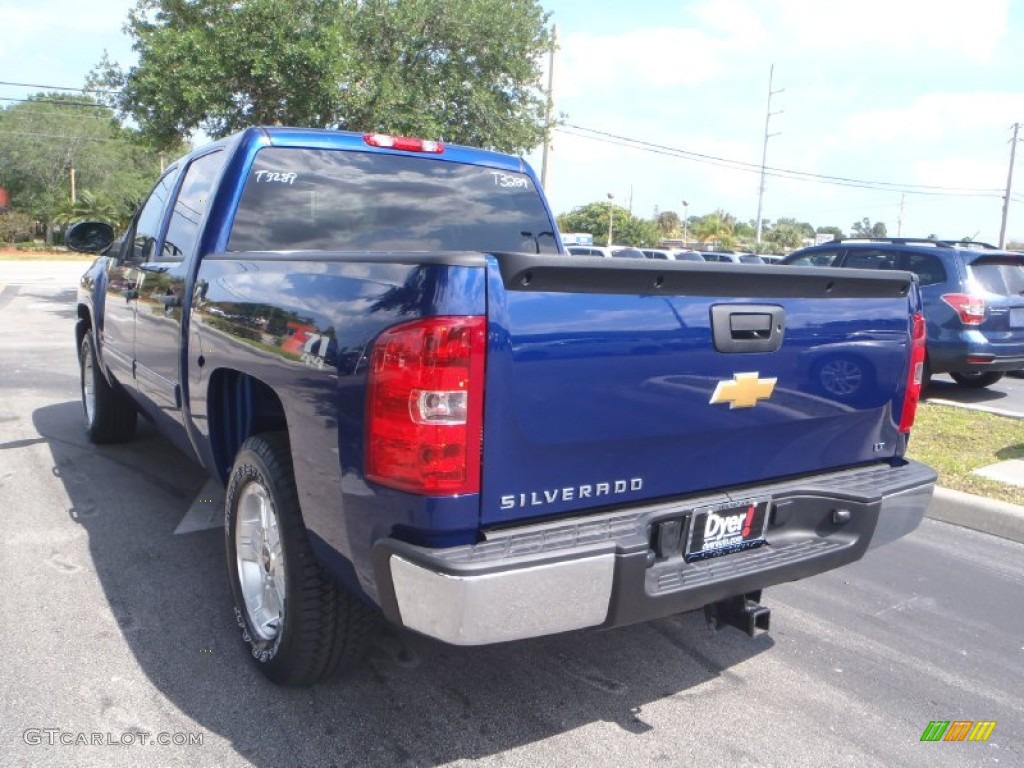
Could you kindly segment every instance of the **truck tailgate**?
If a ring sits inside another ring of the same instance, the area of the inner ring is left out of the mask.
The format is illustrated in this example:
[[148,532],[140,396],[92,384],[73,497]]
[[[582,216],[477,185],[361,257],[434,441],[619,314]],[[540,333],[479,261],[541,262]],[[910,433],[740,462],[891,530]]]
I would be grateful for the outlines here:
[[869,274],[858,270],[777,267],[546,258],[499,254],[490,262],[488,285],[489,341],[486,385],[481,521],[486,526],[725,488],[889,458],[903,450],[897,426],[908,374],[911,314],[920,304],[910,273]]

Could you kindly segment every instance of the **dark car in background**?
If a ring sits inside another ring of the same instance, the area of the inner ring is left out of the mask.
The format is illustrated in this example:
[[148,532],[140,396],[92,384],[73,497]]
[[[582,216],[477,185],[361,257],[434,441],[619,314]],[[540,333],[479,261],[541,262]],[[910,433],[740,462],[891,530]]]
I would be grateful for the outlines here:
[[765,263],[761,257],[756,254],[746,252],[724,251],[715,251],[701,253],[705,261],[726,263],[749,264],[758,264]]
[[999,381],[1006,372],[1024,369],[1024,254],[1005,251],[984,243],[905,238],[845,239],[797,250],[785,258],[782,264],[881,270],[904,270],[916,274],[920,281],[927,327],[927,352],[925,380],[936,373],[948,373],[959,385],[976,388],[987,387]]

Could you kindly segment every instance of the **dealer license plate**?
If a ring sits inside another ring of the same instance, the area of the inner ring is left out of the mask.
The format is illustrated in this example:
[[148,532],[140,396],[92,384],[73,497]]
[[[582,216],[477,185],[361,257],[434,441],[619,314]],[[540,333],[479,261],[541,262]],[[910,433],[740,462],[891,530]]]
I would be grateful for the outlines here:
[[692,516],[685,555],[685,559],[689,562],[723,555],[760,546],[765,542],[764,534],[771,502],[767,500],[753,500],[746,503],[733,506],[697,510]]
[[1011,328],[1024,328],[1024,308],[1011,308],[1009,316],[1009,324]]

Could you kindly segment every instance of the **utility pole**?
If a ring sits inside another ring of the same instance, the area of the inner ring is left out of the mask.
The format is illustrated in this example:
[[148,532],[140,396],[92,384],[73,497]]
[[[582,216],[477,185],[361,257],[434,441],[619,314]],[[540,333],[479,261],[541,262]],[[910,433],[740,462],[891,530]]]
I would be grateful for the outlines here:
[[683,246],[685,249],[688,239],[688,208],[689,204],[687,200],[682,200],[683,210],[684,208],[683,227]]
[[901,198],[900,209],[897,224],[897,237],[901,236],[902,223],[904,210],[905,197],[905,193],[901,193]]
[[553,86],[554,66],[557,32],[557,25],[553,25],[552,30],[551,45],[549,55],[549,64],[545,121],[545,136],[542,156],[541,179],[542,186],[546,191],[547,183],[548,156],[551,140],[551,126],[553,106]]
[[1014,123],[1012,127],[1013,129],[1013,136],[1011,142],[1011,146],[1010,161],[1003,207],[999,239],[998,244],[1000,248],[1005,248],[1006,231],[1011,193],[1015,156],[1016,145],[1018,141],[1018,135],[1020,127],[1020,123]]
[[769,133],[770,118],[774,115],[781,114],[782,110],[771,112],[771,104],[773,96],[784,91],[786,89],[772,90],[774,63],[770,68],[768,91],[768,96],[763,144],[763,148],[756,225],[756,243],[762,243],[762,215],[763,197],[765,189],[765,178],[766,160],[768,140],[779,133]]
[[613,208],[614,194],[610,193],[606,193],[609,201],[609,230],[607,246],[611,246],[613,243]]
[[70,195],[71,203],[73,204],[77,202],[76,193],[76,178],[75,171],[74,167],[70,167]]

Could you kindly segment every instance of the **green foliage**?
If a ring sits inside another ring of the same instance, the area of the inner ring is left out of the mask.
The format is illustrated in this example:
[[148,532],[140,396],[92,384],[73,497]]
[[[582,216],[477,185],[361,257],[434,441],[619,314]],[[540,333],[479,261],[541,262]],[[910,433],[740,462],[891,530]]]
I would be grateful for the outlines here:
[[778,250],[790,250],[798,248],[802,245],[805,234],[804,230],[797,224],[791,221],[779,221],[764,235],[764,239]]
[[834,226],[820,226],[815,231],[816,234],[833,234],[836,239],[841,239],[847,237],[841,228]]
[[0,215],[0,242],[9,243],[23,242],[31,240],[35,230],[35,219],[30,215],[24,212],[12,211],[6,214]]
[[738,240],[750,240],[756,237],[756,231],[754,223],[740,222],[737,221],[734,226],[734,234]]
[[682,221],[678,214],[673,211],[663,211],[657,214],[656,221],[659,229],[662,236],[668,238],[678,237],[681,233]]
[[627,217],[621,224],[617,224],[614,235],[616,242],[641,247],[652,247],[658,245],[663,236],[657,222],[627,215]]
[[120,91],[115,105],[158,142],[170,142],[200,129],[217,138],[251,124],[282,124],[416,135],[519,153],[538,145],[542,139],[544,102],[540,97],[540,62],[550,43],[545,14],[536,0],[188,0],[140,0],[129,16],[125,31],[133,38],[139,64],[125,70],[105,58],[93,73],[93,83]]
[[595,244],[608,245],[609,217],[613,222],[613,236],[615,244],[639,246],[653,246],[659,243],[662,235],[657,222],[638,218],[631,215],[627,209],[607,202],[594,202],[574,209],[570,212],[557,217],[557,222],[560,232],[583,232],[593,234]]
[[83,190],[78,193],[75,203],[69,200],[63,201],[57,206],[51,220],[56,224],[63,226],[79,221],[102,221],[108,223],[117,230],[121,230],[126,227],[131,214],[124,205],[119,205],[88,190]]
[[715,248],[730,248],[735,244],[736,240],[734,229],[736,221],[735,217],[721,210],[699,217],[693,217],[690,226],[690,233],[692,238]]
[[868,217],[864,217],[861,221],[852,223],[851,232],[854,237],[879,238],[883,238],[887,236],[887,229],[885,224],[881,222],[875,222],[873,225]]
[[77,189],[91,189],[95,196],[124,211],[130,211],[151,187],[160,169],[159,159],[154,149],[141,141],[137,134],[118,125],[111,110],[80,94],[41,94],[27,101],[0,110],[0,184],[10,191],[12,208],[29,214],[50,228],[56,215],[71,199],[71,172],[74,168]]

